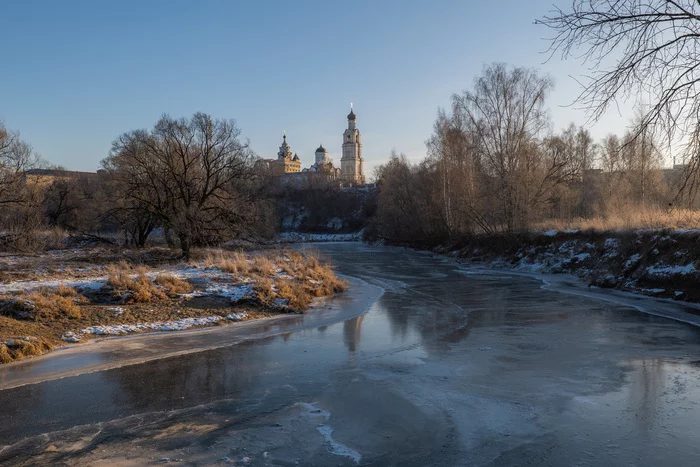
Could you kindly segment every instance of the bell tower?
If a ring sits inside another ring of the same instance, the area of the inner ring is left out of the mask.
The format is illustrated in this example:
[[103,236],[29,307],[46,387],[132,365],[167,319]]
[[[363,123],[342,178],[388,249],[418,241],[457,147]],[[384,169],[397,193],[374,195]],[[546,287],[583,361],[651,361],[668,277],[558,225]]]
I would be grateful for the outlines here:
[[351,103],[351,112],[347,115],[348,123],[348,128],[344,131],[343,138],[341,164],[341,172],[340,177],[342,182],[349,185],[365,185],[365,180],[363,166],[361,136],[359,131],[356,127],[356,116]]

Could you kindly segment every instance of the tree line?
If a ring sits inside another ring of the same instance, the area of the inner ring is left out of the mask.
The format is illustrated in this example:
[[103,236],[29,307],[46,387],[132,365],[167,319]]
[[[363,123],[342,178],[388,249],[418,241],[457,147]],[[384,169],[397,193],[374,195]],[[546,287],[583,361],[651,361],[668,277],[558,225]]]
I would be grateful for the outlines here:
[[[427,145],[427,158],[415,164],[398,153],[376,170],[379,195],[368,203],[367,213],[355,218],[371,216],[369,234],[399,241],[436,243],[475,233],[512,232],[525,229],[540,228],[578,219],[601,219],[601,223],[636,212],[671,212],[686,208],[691,215],[697,210],[696,196],[700,186],[700,103],[697,44],[700,39],[700,3],[694,0],[569,0],[535,22],[550,30],[550,59],[582,59],[592,71],[581,79],[582,91],[577,101],[595,121],[620,99],[644,100],[625,134],[608,136],[595,142],[586,128],[571,125],[555,133],[546,103],[554,83],[535,70],[496,64],[486,67],[470,89],[453,96],[450,108],[439,113]],[[255,158],[233,121],[215,120],[202,113],[187,119],[162,118],[151,130],[132,131],[117,138],[101,172],[96,177],[55,178],[47,187],[41,183],[27,184],[26,173],[43,165],[26,142],[0,124],[0,244],[31,242],[32,232],[52,226],[85,233],[120,230],[129,244],[144,245],[154,229],[162,229],[169,244],[180,247],[187,257],[191,246],[218,243],[234,237],[269,235],[277,226],[281,215],[291,216],[280,202],[295,203],[305,210],[317,205],[319,195],[271,194],[269,179],[256,170]],[[663,147],[682,146],[685,169],[663,170]],[[337,193],[321,190],[331,200]]]
[[107,240],[101,233],[122,231],[125,243],[143,247],[155,229],[162,229],[168,244],[181,249],[183,256],[189,257],[192,246],[219,244],[233,238],[269,236],[274,228],[274,207],[265,192],[262,174],[256,170],[256,158],[234,120],[217,120],[203,113],[196,113],[190,118],[175,119],[165,115],[149,130],[130,131],[117,137],[108,156],[101,163],[102,169],[95,174],[67,172],[60,170],[44,170],[47,166],[16,133],[0,127],[0,203],[3,215],[0,219],[6,243],[17,249],[33,249],[39,247],[46,230],[55,227],[80,235]]
[[547,106],[547,97],[553,86],[551,79],[532,69],[513,67],[498,63],[487,67],[475,80],[472,88],[452,97],[451,107],[438,113],[433,133],[427,141],[427,158],[413,164],[403,155],[394,153],[388,162],[375,170],[380,186],[376,219],[373,225],[374,235],[396,241],[437,243],[476,233],[511,232],[546,226],[554,220],[616,216],[627,210],[670,209],[677,200],[677,183],[682,178],[675,172],[662,170],[663,154],[658,136],[649,128],[638,131],[643,119],[641,114],[631,121],[630,130],[624,135],[609,135],[596,143],[586,128],[572,124],[557,133],[551,131],[552,123]]
[[[548,31],[549,60],[577,60],[587,67],[589,74],[578,78],[582,88],[576,102],[594,122],[622,100],[636,102],[639,108],[625,135],[609,135],[596,144],[586,129],[571,126],[553,135],[545,101],[553,82],[533,70],[496,65],[490,66],[477,78],[472,89],[453,96],[451,109],[439,113],[428,147],[428,157],[417,165],[398,154],[376,171],[381,184],[374,234],[401,241],[436,242],[477,232],[516,231],[579,218],[600,219],[600,225],[613,218],[628,216],[634,212],[677,213],[695,219],[697,194],[700,189],[700,71],[698,67],[700,38],[700,2],[693,0],[563,0],[535,22]],[[683,156],[680,170],[661,170],[663,146]]]

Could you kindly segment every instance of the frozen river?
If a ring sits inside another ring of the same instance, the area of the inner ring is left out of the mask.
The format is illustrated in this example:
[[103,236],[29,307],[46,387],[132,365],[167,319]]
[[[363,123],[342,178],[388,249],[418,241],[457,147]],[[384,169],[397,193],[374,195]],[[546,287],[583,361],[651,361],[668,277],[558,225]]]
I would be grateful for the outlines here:
[[114,339],[59,351],[47,357],[0,368],[0,465],[140,465],[174,463],[181,465],[509,465],[593,466],[700,465],[700,327],[644,313],[638,309],[684,314],[675,305],[643,298],[596,294],[564,283],[543,288],[540,280],[512,273],[470,269],[444,258],[402,249],[338,243],[313,246],[332,259],[339,272],[357,279],[347,296],[335,299],[306,315],[186,333]]

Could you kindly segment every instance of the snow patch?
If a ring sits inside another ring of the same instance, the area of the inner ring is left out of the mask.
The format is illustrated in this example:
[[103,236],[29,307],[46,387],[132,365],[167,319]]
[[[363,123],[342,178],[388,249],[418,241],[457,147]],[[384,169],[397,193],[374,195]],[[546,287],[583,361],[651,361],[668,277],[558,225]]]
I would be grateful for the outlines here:
[[91,326],[83,329],[77,333],[69,332],[62,336],[62,340],[73,343],[81,341],[83,336],[87,334],[98,335],[120,335],[148,331],[178,331],[200,326],[205,326],[217,323],[224,320],[237,321],[243,320],[248,314],[244,312],[230,314],[224,317],[218,316],[213,316],[190,318],[172,321],[130,324],[102,325]]
[[647,268],[647,274],[651,276],[664,277],[678,275],[688,275],[693,273],[697,270],[692,262],[684,266],[677,265],[673,266],[651,266]]
[[81,341],[82,337],[78,334],[71,332],[67,332],[62,336],[62,340],[66,342],[72,343],[76,343]]
[[237,285],[214,285],[207,287],[206,292],[215,295],[227,298],[231,300],[231,302],[236,302],[251,297],[253,294],[253,285],[249,284]]
[[581,262],[587,259],[591,255],[588,253],[582,253],[572,256],[572,260],[575,259],[579,262]]
[[618,249],[620,245],[620,241],[618,239],[614,238],[607,238],[604,243],[604,248],[607,249]]
[[641,258],[640,254],[636,253],[629,257],[625,264],[625,269],[628,269],[635,265],[639,262]]
[[226,315],[225,319],[233,321],[238,321],[242,320],[247,316],[247,312],[239,312],[235,313],[232,313],[228,315]]

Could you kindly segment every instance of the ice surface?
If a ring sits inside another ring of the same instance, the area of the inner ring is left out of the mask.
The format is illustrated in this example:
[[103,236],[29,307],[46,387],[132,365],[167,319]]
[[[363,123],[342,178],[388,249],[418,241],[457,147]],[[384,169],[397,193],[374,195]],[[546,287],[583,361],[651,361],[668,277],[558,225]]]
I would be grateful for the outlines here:
[[336,455],[351,458],[356,464],[360,463],[362,457],[359,452],[335,440],[332,435],[334,429],[327,424],[331,416],[331,413],[317,407],[317,403],[299,402],[293,405],[305,408],[308,412],[304,415],[309,416],[320,416],[324,418],[325,422],[318,425],[317,429],[324,438],[329,446],[329,452]]

